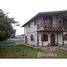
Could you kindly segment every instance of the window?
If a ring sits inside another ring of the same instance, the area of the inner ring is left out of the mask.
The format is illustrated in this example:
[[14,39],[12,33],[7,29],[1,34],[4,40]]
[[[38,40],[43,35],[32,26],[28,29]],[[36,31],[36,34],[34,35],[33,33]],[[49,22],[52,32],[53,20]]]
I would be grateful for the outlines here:
[[48,41],[48,36],[45,34],[43,34],[41,38],[41,41]]
[[67,40],[67,34],[64,35],[64,40]]
[[57,22],[61,23],[61,20],[60,20]]
[[29,27],[30,29],[30,25],[29,23]]
[[34,20],[34,25],[36,25],[36,20]]
[[62,27],[62,21],[60,19],[58,22],[58,27]]
[[32,42],[33,40],[34,42],[34,38],[32,34],[30,38]]
[[61,19],[60,21],[59,19],[58,24],[61,25],[62,23]]

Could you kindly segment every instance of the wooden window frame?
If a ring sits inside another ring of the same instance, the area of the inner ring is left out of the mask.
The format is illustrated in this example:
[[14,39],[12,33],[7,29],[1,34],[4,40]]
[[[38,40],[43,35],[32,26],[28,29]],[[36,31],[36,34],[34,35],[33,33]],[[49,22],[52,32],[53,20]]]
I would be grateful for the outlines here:
[[47,34],[43,34],[41,38],[42,43],[43,42],[48,41],[48,35]]

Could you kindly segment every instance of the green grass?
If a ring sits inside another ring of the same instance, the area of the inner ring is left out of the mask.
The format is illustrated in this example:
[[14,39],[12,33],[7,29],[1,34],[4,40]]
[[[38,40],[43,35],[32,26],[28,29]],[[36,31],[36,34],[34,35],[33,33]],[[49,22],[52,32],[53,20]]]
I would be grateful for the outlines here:
[[[0,58],[62,58],[67,58],[67,51],[66,50],[56,49],[55,51],[51,51],[48,49],[42,49],[38,48],[36,49],[22,45],[18,45],[16,46],[0,46]],[[51,54],[56,54],[58,56],[41,56],[39,57],[38,54],[39,53],[41,53],[46,55]]]
[[18,46],[1,46],[0,49],[0,58],[23,58],[21,57],[25,58],[28,57],[26,58],[31,58],[36,57],[38,51],[41,51],[38,49],[36,49],[28,47],[23,45],[24,46],[20,46],[16,45]]
[[[14,46],[0,46],[0,58],[67,58],[67,50],[63,50],[59,48],[47,48],[45,47],[44,49],[40,48],[35,48],[37,49],[33,48],[23,45],[26,43],[22,40],[7,40],[2,42],[14,42],[18,45]],[[52,51],[52,49],[53,49],[53,50]]]
[[[41,56],[44,58],[67,58],[67,50],[59,49],[61,48],[57,48],[53,47],[55,48],[47,48],[42,51],[42,53],[47,55],[49,56]],[[51,50],[51,49],[56,49],[52,51]],[[51,54],[52,54],[52,55],[51,56]]]

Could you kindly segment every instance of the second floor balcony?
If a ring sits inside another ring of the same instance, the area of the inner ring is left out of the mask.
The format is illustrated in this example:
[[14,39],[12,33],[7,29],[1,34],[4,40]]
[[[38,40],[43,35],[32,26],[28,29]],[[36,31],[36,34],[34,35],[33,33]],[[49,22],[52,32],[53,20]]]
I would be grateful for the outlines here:
[[49,31],[63,31],[63,29],[64,29],[62,24],[45,24],[41,25],[41,23],[38,27],[43,29],[40,30]]
[[43,27],[46,28],[58,28],[56,29],[61,28],[62,28],[64,27],[60,24],[43,24]]

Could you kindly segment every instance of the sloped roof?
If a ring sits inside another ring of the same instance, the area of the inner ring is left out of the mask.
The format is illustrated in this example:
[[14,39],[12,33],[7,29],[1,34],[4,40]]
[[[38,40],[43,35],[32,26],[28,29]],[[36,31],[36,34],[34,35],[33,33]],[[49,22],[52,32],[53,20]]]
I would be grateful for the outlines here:
[[23,25],[21,26],[24,27],[25,26],[35,19],[41,16],[45,16],[43,17],[49,16],[53,16],[60,15],[67,16],[67,10],[63,10],[61,11],[56,11],[44,12],[40,12],[36,15],[33,17]]

